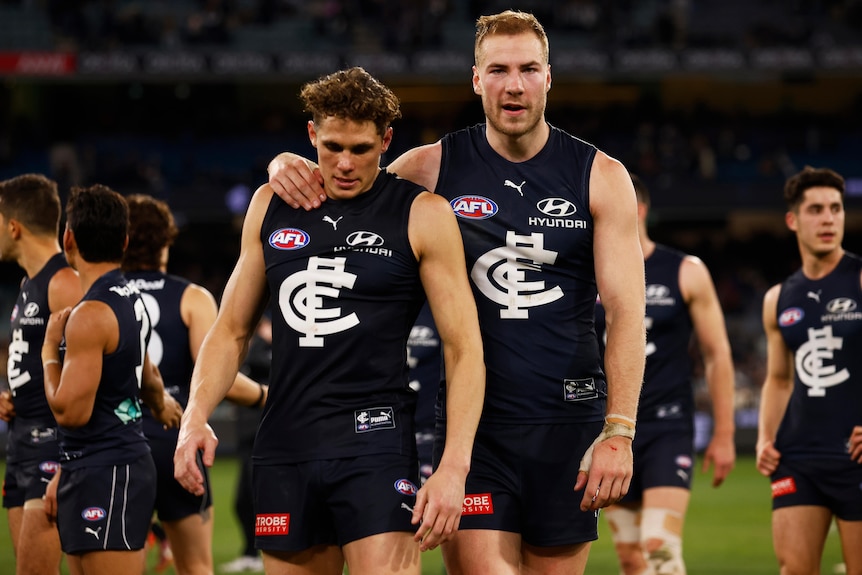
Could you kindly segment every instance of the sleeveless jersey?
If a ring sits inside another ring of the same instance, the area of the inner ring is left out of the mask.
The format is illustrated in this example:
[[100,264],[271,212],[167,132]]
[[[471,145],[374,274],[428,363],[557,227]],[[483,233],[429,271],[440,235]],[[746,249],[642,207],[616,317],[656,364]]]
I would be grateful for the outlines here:
[[426,303],[421,309],[415,324],[411,330],[408,342],[408,358],[410,387],[419,393],[415,419],[418,433],[433,433],[435,426],[435,401],[440,385],[442,369],[441,342],[429,307]]
[[48,298],[48,289],[50,281],[58,271],[68,266],[63,254],[59,253],[51,257],[39,272],[32,278],[24,278],[11,318],[11,341],[8,348],[7,372],[9,385],[14,398],[16,416],[26,419],[44,419],[50,421],[54,419],[45,395],[41,355],[41,351],[50,312]]
[[777,434],[776,447],[786,459],[825,458],[848,460],[848,441],[854,425],[859,425],[862,402],[862,330],[862,289],[859,284],[862,273],[862,259],[847,252],[832,273],[819,280],[808,279],[799,269],[781,285],[777,306],[778,325],[786,345],[793,355],[794,367],[793,391]]
[[310,212],[295,210],[273,195],[260,231],[271,301],[274,350],[269,394],[256,439],[253,457],[256,463],[268,465],[386,453],[415,454],[414,421],[416,394],[408,387],[406,350],[408,336],[424,299],[417,262],[408,239],[409,208],[423,188],[382,171],[369,191],[349,200],[328,200],[321,209]]
[[[166,390],[172,396],[185,408],[188,402],[191,377],[194,365],[189,345],[188,328],[182,319],[180,309],[181,299],[190,282],[185,279],[156,270],[125,272],[128,283],[138,289],[145,304],[152,328],[152,334],[147,349],[150,359],[160,370]],[[178,438],[179,429],[175,428],[165,430],[162,423],[156,421],[147,405],[142,405],[144,432],[148,438]]]
[[[686,255],[674,249],[657,244],[654,251],[645,261],[646,293],[646,308],[645,325],[647,333],[645,375],[638,410],[638,421],[676,421],[688,428],[693,427],[694,399],[691,379],[693,366],[689,350],[693,329],[691,318],[681,292],[679,282],[680,267]],[[602,342],[606,338],[604,309],[599,299],[596,309],[597,330],[602,336]]]
[[596,422],[604,416],[606,389],[594,324],[596,289],[593,255],[593,225],[589,203],[589,179],[596,148],[552,126],[547,144],[536,156],[522,163],[511,163],[492,150],[485,137],[485,124],[444,135],[437,192],[449,200],[460,225],[483,338],[487,379],[483,421],[502,423]]
[[143,352],[150,337],[149,318],[137,288],[128,284],[120,269],[107,272],[98,278],[84,296],[82,301],[100,301],[108,305],[116,316],[119,327],[119,342],[115,351],[103,357],[102,370],[91,417],[85,425],[73,428],[61,426],[61,445],[63,468],[68,469],[99,465],[114,465],[132,462],[150,451],[142,429],[139,379],[143,364]]

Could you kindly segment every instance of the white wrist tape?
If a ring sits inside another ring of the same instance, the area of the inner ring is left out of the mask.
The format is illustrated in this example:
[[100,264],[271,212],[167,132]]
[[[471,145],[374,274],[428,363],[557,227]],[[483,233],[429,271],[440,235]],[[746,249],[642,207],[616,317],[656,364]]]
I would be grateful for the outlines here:
[[621,436],[633,440],[635,435],[635,429],[624,424],[611,422],[606,421],[600,434],[593,442],[586,451],[581,460],[579,470],[588,473],[591,466],[593,453],[595,446],[599,443],[612,437]]

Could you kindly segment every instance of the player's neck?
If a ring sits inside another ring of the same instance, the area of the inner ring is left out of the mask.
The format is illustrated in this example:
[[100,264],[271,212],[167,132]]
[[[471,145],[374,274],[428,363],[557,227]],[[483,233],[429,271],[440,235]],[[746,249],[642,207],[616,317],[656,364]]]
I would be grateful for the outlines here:
[[832,272],[844,256],[845,250],[841,247],[839,247],[825,254],[815,254],[808,252],[801,252],[802,266],[802,273],[809,279],[815,280],[820,279]]
[[543,117],[535,127],[522,135],[515,136],[496,131],[490,123],[486,123],[486,137],[491,148],[498,154],[508,161],[517,163],[529,160],[537,155],[545,146],[550,135],[550,128]]
[[53,256],[61,252],[58,240],[52,236],[48,237],[44,236],[31,236],[25,241],[21,242],[20,252],[17,262],[25,271],[28,277],[32,278],[42,270],[42,269]]
[[645,234],[640,234],[639,238],[644,260],[648,259],[653,253],[655,251],[656,243],[652,240]]
[[81,283],[83,293],[86,293],[101,276],[120,267],[120,262],[103,262],[93,263],[84,261],[79,257],[77,261],[77,270]]

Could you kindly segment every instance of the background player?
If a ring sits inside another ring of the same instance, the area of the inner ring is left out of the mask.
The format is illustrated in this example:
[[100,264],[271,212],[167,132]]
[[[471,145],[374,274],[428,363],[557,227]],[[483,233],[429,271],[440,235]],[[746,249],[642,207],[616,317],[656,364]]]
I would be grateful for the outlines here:
[[757,470],[771,478],[773,543],[782,574],[819,573],[825,540],[833,517],[838,525],[847,574],[862,575],[862,432],[862,354],[862,315],[857,308],[862,299],[862,259],[842,248],[845,221],[843,177],[828,168],[806,168],[788,179],[783,192],[788,211],[784,218],[789,229],[795,233],[802,264],[800,269],[765,294],[763,302],[763,323],[767,341],[767,372],[761,396],[757,448]]
[[[631,489],[619,504],[607,508],[605,515],[610,525],[621,567],[625,575],[656,574],[680,575],[686,572],[682,554],[683,524],[689,500],[694,458],[694,394],[691,380],[693,365],[690,346],[694,332],[703,359],[705,376],[712,402],[713,434],[704,455],[703,470],[714,464],[713,486],[719,486],[733,468],[735,460],[734,428],[734,368],[722,311],[709,271],[700,259],[655,243],[648,235],[647,225],[650,203],[649,191],[639,177],[631,175],[638,201],[638,226],[641,248],[645,258],[647,343],[644,382],[638,410],[638,434],[633,443],[635,469]],[[604,309],[599,299],[596,310],[597,333],[604,334]]]
[[16,571],[19,575],[58,573],[61,556],[60,542],[56,527],[45,515],[43,497],[46,486],[59,467],[60,456],[56,422],[45,397],[42,366],[40,354],[49,314],[78,303],[82,293],[78,276],[68,265],[58,242],[61,207],[56,183],[40,174],[23,174],[0,183],[0,260],[17,262],[25,272],[11,317],[11,333],[7,369],[10,390],[0,392],[0,418],[9,423],[5,477],[3,487],[3,506],[7,508],[9,527],[16,559]]
[[[122,268],[129,284],[137,288],[146,307],[153,332],[147,348],[150,361],[160,369],[166,391],[183,406],[187,403],[192,370],[201,344],[217,314],[216,302],[211,293],[201,286],[167,272],[170,247],[179,232],[167,204],[148,195],[134,194],[126,198],[129,208],[129,243],[123,258]],[[212,572],[212,495],[207,477],[205,495],[197,496],[189,493],[174,478],[173,454],[176,448],[178,428],[165,429],[145,405],[143,411],[143,429],[150,446],[157,473],[157,490],[155,508],[170,542],[178,575],[206,574]],[[267,389],[239,373],[226,398],[245,406],[263,405]]]

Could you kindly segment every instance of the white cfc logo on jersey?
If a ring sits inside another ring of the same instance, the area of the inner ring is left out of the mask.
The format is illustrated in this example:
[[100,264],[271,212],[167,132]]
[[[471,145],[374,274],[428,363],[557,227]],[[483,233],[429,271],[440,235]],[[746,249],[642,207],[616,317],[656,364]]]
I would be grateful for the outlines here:
[[31,381],[31,376],[28,370],[22,372],[18,364],[23,361],[23,356],[29,353],[29,343],[23,339],[23,332],[20,328],[12,331],[12,340],[8,347],[7,373],[9,385],[12,391]]
[[564,294],[559,286],[547,289],[544,281],[526,281],[527,272],[540,272],[543,264],[552,264],[556,260],[557,252],[543,249],[544,234],[519,235],[512,231],[507,231],[506,245],[487,252],[476,261],[471,272],[471,278],[483,294],[491,300],[503,306],[500,312],[501,319],[527,319],[529,315],[528,308],[547,304],[562,298]]
[[359,324],[359,320],[355,313],[342,317],[341,308],[326,308],[323,304],[323,297],[337,299],[341,288],[352,288],[356,279],[356,275],[344,271],[346,258],[331,258],[311,257],[308,262],[307,269],[293,274],[284,280],[279,291],[279,306],[286,322],[291,328],[304,335],[298,339],[300,347],[323,347],[324,343],[323,336],[345,331]]
[[835,365],[825,365],[824,360],[833,360],[833,350],[841,350],[843,342],[843,338],[832,336],[832,326],[827,326],[820,329],[808,329],[809,340],[798,348],[795,358],[796,370],[802,383],[809,387],[808,397],[825,397],[825,388],[837,385],[847,380],[851,376],[845,368],[838,372]]

